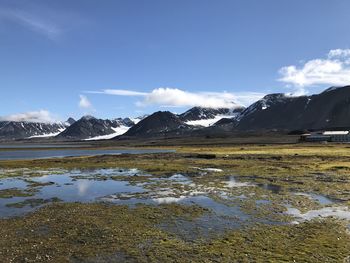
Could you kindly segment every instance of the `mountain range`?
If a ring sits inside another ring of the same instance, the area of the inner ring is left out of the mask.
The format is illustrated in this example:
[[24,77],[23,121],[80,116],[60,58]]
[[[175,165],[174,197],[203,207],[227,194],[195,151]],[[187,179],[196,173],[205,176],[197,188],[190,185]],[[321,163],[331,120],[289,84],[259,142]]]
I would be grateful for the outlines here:
[[332,87],[319,94],[308,96],[292,96],[280,93],[267,95],[248,107],[224,108],[212,108],[194,107],[181,114],[175,114],[168,111],[159,111],[147,116],[143,116],[135,119],[131,118],[99,119],[92,116],[84,116],[76,121],[70,117],[66,122],[52,123],[43,123],[7,121],[0,121],[0,141],[9,140],[47,138],[59,140],[96,140],[118,138],[122,139],[139,137],[143,138],[154,137],[181,136],[185,135],[190,136],[198,134],[209,134],[213,136],[222,132],[252,132],[277,131],[286,133],[296,131],[324,130],[328,129],[350,129],[350,86]]
[[[21,121],[20,122],[14,121],[0,121],[0,140],[12,140],[28,138],[28,139],[33,138],[53,137],[59,134],[63,131],[70,126],[70,122],[46,123],[41,123]],[[72,121],[72,119],[69,120]]]
[[308,96],[304,96],[294,97],[279,93],[267,95],[244,110],[238,117],[215,124],[220,127],[229,126],[231,130],[248,131],[277,130],[282,131],[311,130],[340,129],[350,129],[350,85],[343,87],[332,87],[319,94]]
[[131,119],[127,118],[121,118],[109,120],[98,119],[92,116],[85,116],[80,119],[72,124],[59,134],[55,138],[66,140],[64,139],[72,140],[97,139],[106,139],[115,137],[122,134],[135,124]]

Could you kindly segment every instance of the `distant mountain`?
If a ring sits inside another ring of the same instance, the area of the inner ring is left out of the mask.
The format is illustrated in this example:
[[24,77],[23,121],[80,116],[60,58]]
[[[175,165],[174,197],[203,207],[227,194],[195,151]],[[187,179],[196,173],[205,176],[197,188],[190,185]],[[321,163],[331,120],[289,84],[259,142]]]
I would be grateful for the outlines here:
[[256,102],[244,110],[238,117],[231,120],[217,123],[216,126],[227,126],[231,125],[232,130],[250,131],[253,130],[285,130],[283,131],[325,129],[350,128],[350,85],[343,87],[332,87],[317,95],[295,97],[282,94],[271,94]]
[[207,127],[212,125],[223,118],[233,118],[238,116],[244,109],[244,107],[230,108],[210,108],[198,107],[194,107],[189,110],[179,115],[180,120],[184,121],[186,124],[191,125],[198,125]]
[[168,111],[158,111],[147,117],[142,120],[129,129],[122,137],[150,137],[162,135],[167,134],[174,134],[178,135],[184,132],[193,129],[183,121],[176,115]]
[[45,137],[50,137],[55,136],[66,129],[69,125],[68,123],[64,123],[60,122],[56,123],[49,123],[27,122],[23,121],[19,122],[15,121],[0,121],[0,140],[8,140],[23,139]]
[[267,95],[247,108],[240,108],[230,109],[222,108],[218,109],[195,107],[181,114],[177,115],[167,111],[158,111],[149,116],[144,116],[136,118],[98,119],[92,116],[85,116],[76,121],[70,117],[66,122],[52,123],[40,123],[24,121],[0,121],[0,140],[10,140],[34,138],[51,137],[61,140],[94,140],[109,139],[122,135],[118,138],[138,137],[143,138],[147,137],[170,136],[207,136],[214,137],[222,134],[229,135],[235,132],[254,132],[277,131],[288,132],[327,129],[350,129],[350,86],[332,87],[319,94],[308,96],[301,96],[297,97],[279,93]]
[[115,136],[122,134],[128,130],[134,123],[131,119],[127,118],[123,119],[121,118],[110,120],[98,119],[92,116],[87,115],[75,122],[64,131],[55,137],[59,139],[79,140],[90,139],[88,140],[95,139],[97,140],[102,139],[109,139]]

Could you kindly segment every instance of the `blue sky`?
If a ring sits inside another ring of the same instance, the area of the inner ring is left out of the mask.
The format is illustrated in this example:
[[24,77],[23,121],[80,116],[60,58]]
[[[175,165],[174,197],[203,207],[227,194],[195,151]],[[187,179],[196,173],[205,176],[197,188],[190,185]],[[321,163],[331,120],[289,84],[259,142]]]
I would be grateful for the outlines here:
[[292,93],[296,95],[316,93],[329,86],[350,84],[350,32],[348,15],[350,10],[350,1],[344,0],[219,0],[73,0],[0,0],[0,82],[1,98],[0,117],[21,113],[44,114],[46,118],[64,119],[69,116],[78,117],[87,113],[104,118],[142,115],[157,110],[168,110],[181,112],[192,106],[230,106],[233,102],[247,105],[267,93],[280,92]]

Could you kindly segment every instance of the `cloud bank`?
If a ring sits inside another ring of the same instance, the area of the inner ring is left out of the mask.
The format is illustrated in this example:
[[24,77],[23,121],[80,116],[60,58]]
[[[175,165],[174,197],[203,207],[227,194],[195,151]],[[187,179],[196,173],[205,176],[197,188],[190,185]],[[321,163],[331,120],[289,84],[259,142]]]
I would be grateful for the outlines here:
[[9,121],[28,122],[49,123],[58,122],[58,120],[54,118],[50,112],[46,110],[41,110],[37,111],[34,111],[21,113],[4,116],[0,116],[0,121]]
[[335,49],[329,51],[326,58],[319,58],[307,61],[300,66],[290,65],[291,66],[282,67],[279,71],[281,77],[279,81],[286,83],[295,87],[299,93],[306,93],[306,87],[311,86],[325,85],[334,86],[342,86],[350,84],[350,49]]
[[264,96],[266,94],[253,92],[243,92],[235,94],[227,92],[190,92],[175,88],[170,88],[157,88],[148,93],[129,90],[112,89],[108,89],[100,91],[91,91],[88,93],[95,93],[111,95],[142,97],[142,99],[137,102],[137,106],[143,107],[146,106],[157,105],[167,107],[193,107],[195,106],[213,108],[234,108],[243,105],[248,105]]

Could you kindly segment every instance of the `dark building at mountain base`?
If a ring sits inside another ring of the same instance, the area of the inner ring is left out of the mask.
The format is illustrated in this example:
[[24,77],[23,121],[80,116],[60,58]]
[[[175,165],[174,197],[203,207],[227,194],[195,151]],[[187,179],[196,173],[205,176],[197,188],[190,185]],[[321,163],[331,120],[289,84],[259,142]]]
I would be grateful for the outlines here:
[[304,134],[301,135],[300,140],[302,142],[344,142],[342,143],[350,142],[350,135],[349,131],[318,131],[320,132],[316,132]]

